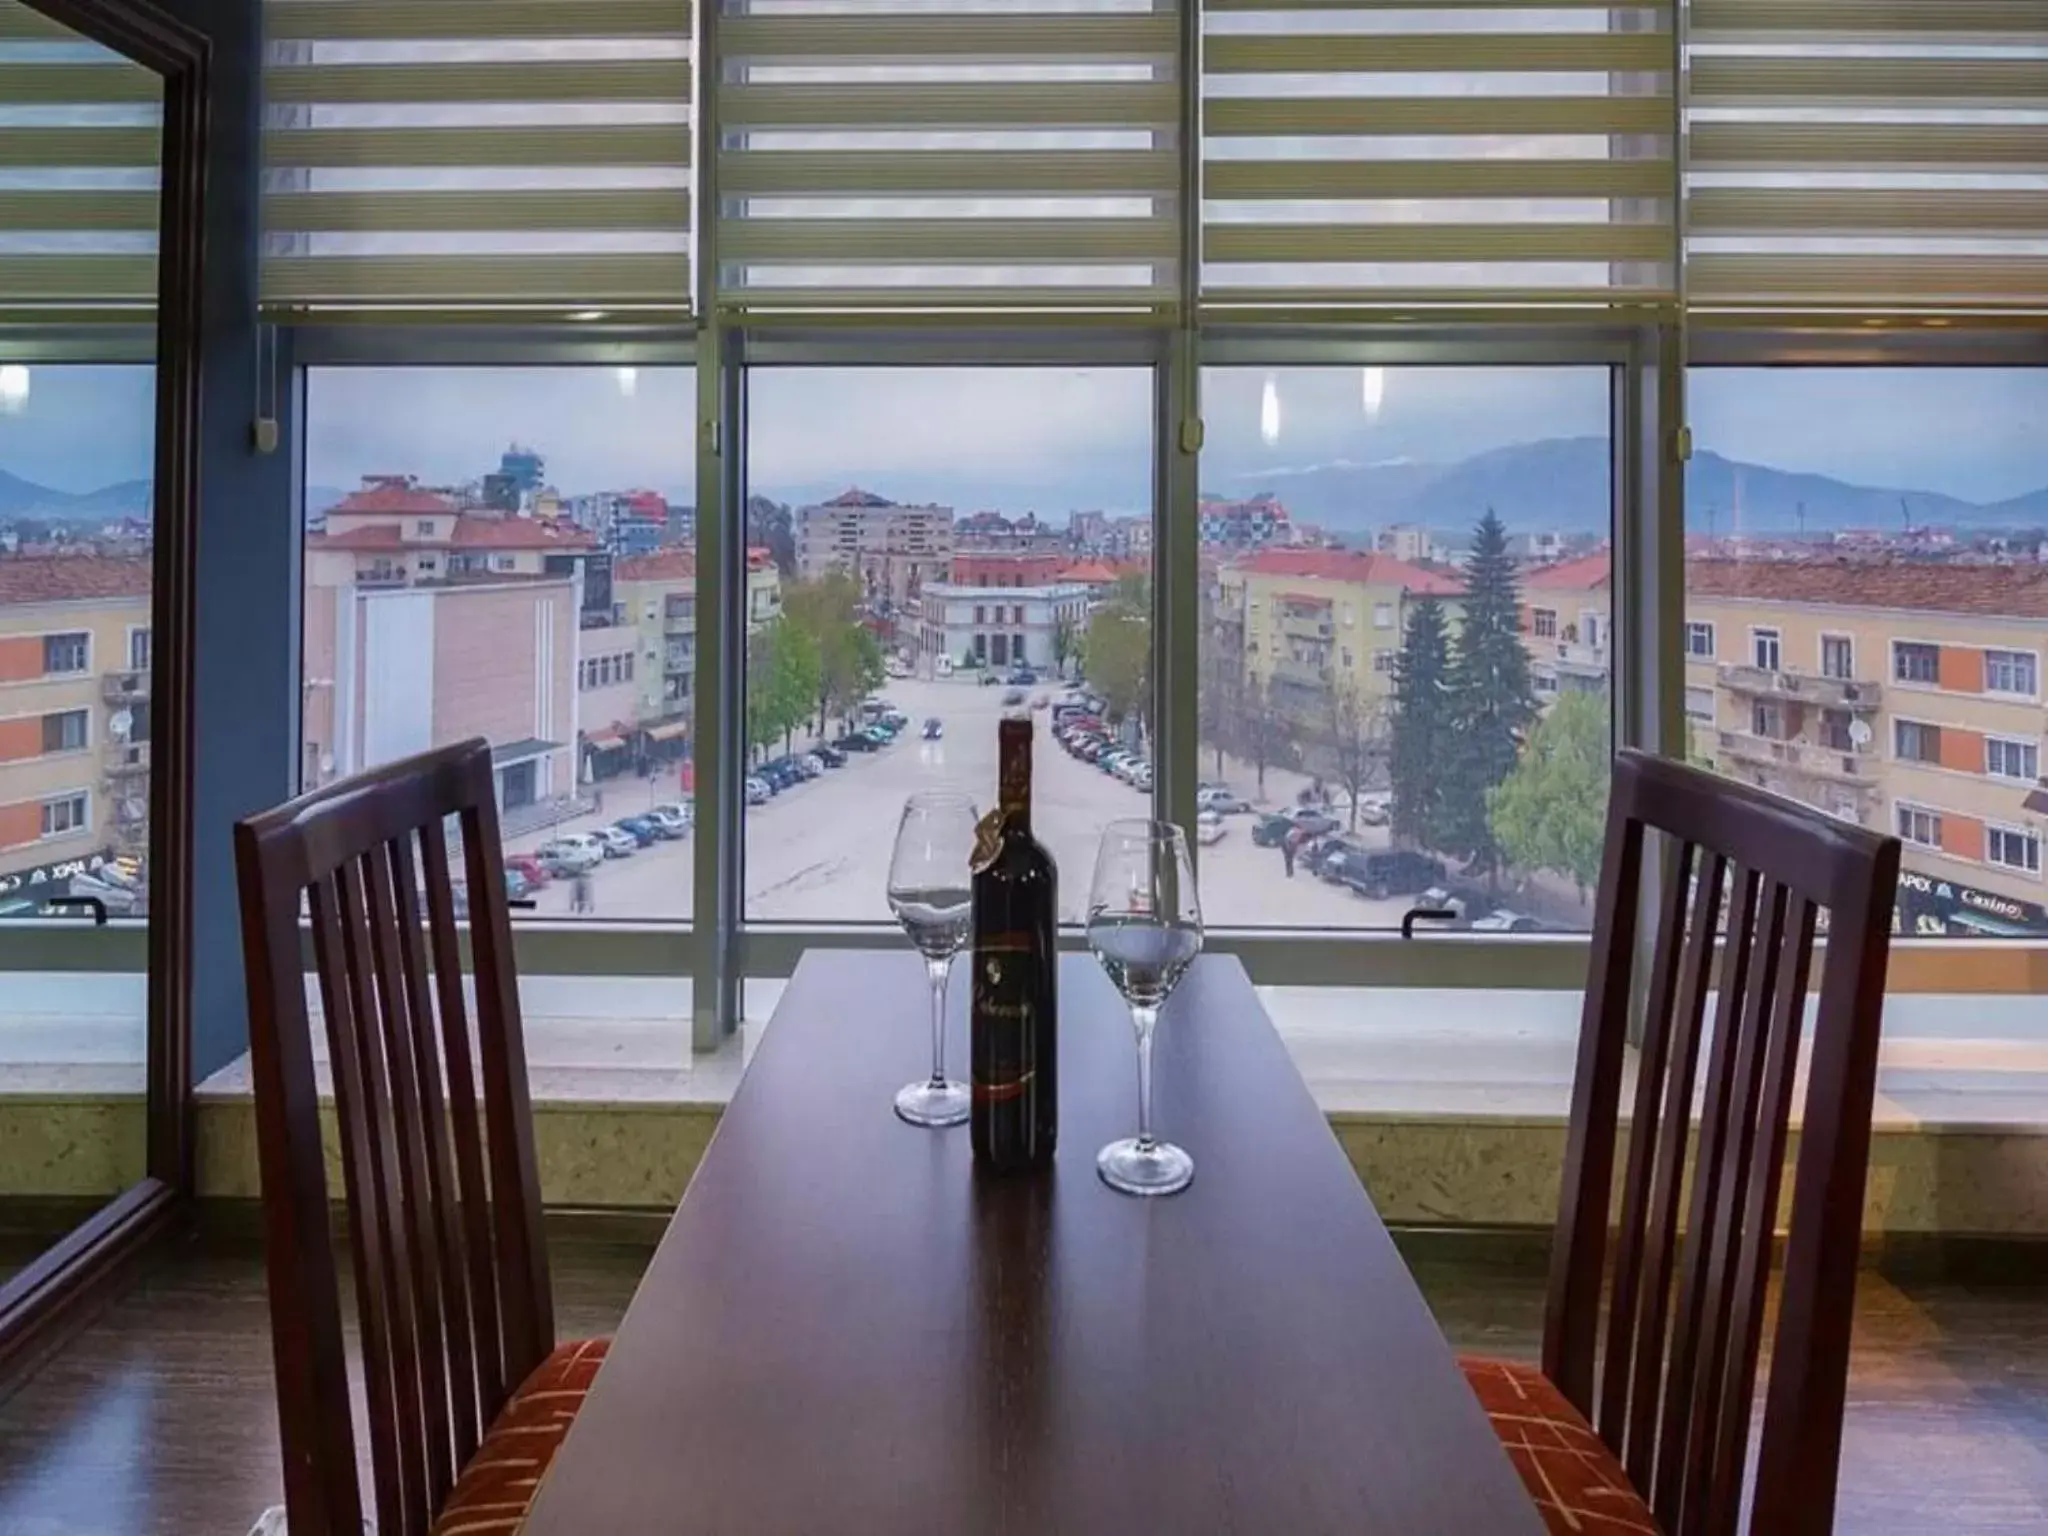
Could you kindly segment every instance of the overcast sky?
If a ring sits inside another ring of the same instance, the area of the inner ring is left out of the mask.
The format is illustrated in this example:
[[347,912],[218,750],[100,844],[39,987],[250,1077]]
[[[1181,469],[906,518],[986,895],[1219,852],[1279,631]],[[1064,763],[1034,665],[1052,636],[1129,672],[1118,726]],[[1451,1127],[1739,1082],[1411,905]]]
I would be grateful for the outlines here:
[[[1149,505],[1150,389],[1142,370],[990,369],[759,370],[751,386],[752,485],[780,497],[810,498],[857,483],[900,499],[1062,514],[1074,507],[1137,511]],[[508,442],[529,443],[547,455],[551,479],[566,492],[645,485],[684,495],[692,489],[694,382],[688,370],[534,369],[340,369],[315,372],[309,383],[308,483],[347,489],[367,473],[413,473],[430,482],[466,481],[493,467]],[[2048,370],[1876,370],[1696,372],[1691,404],[1697,444],[1732,457],[1856,481],[1993,500],[2048,486]],[[1370,386],[1361,368],[1335,367],[1273,373],[1256,370],[1212,371],[1205,382],[1205,489],[1254,490],[1263,471],[1337,461],[1451,460],[1511,442],[1606,431],[1606,378],[1599,369],[1388,369]],[[0,470],[73,492],[149,474],[150,389],[143,368],[32,367],[26,401],[0,387]]]

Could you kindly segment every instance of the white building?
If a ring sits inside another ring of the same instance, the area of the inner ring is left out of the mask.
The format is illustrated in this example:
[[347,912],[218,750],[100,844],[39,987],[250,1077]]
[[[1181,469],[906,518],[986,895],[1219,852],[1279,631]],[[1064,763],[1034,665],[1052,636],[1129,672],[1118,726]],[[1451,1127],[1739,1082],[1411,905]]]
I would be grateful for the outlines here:
[[1087,622],[1092,590],[1082,583],[1065,583],[1005,588],[927,583],[922,590],[919,633],[920,655],[931,658],[943,655],[958,663],[970,655],[983,664],[1003,667],[1021,662],[1036,669],[1055,667],[1055,633],[1064,622],[1077,637]]

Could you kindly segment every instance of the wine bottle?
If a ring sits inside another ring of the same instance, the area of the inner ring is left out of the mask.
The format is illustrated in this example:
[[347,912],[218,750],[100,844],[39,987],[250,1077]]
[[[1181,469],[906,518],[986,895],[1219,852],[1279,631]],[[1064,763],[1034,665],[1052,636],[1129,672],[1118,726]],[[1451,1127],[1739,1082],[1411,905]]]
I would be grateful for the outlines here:
[[1032,835],[1030,818],[1033,723],[1027,718],[1006,718],[999,724],[999,792],[997,808],[984,817],[978,830],[972,879],[971,1142],[976,1161],[997,1172],[1049,1167],[1057,1139],[1057,910],[1055,865]]

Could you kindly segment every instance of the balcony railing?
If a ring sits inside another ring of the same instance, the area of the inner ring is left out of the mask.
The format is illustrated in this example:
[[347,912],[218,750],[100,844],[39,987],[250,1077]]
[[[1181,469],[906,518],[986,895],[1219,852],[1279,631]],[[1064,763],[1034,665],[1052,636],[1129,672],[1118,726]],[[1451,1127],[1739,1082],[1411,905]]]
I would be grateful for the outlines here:
[[104,753],[104,770],[110,778],[122,779],[148,774],[150,767],[150,746],[148,742],[134,743],[117,742],[108,744]]
[[108,705],[125,706],[147,701],[151,691],[151,672],[145,670],[113,672],[103,676],[103,698]]
[[1839,749],[1799,740],[1779,740],[1749,733],[1723,730],[1718,733],[1720,750],[1730,758],[1745,763],[1781,768],[1793,773],[1861,786],[1875,785],[1878,758],[1872,750]]
[[1828,677],[1808,673],[1779,671],[1736,664],[1722,664],[1716,669],[1720,684],[1736,694],[1787,699],[1860,711],[1874,711],[1881,706],[1882,690],[1879,682]]
[[1272,662],[1272,675],[1276,681],[1305,686],[1324,686],[1330,682],[1331,674],[1327,661],[1302,660],[1278,655]]

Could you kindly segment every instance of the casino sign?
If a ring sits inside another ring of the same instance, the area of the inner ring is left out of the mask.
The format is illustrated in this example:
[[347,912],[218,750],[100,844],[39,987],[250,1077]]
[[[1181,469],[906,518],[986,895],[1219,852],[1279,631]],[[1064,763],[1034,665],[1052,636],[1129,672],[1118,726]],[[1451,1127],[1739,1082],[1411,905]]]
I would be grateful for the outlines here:
[[1939,936],[1943,935],[2048,938],[2048,907],[1904,868],[1899,874],[1898,931],[1904,936]]
[[62,894],[69,880],[75,876],[97,874],[115,861],[110,851],[102,851],[11,872],[0,872],[0,901],[25,898],[32,899]]

